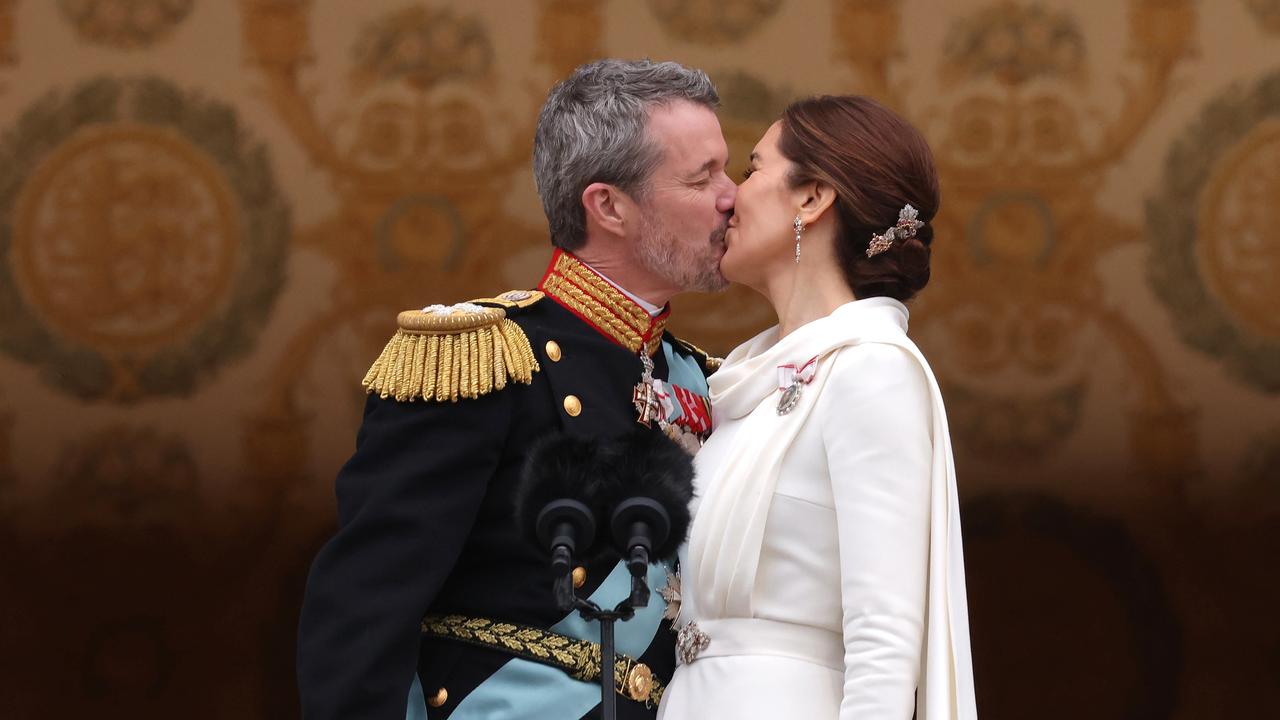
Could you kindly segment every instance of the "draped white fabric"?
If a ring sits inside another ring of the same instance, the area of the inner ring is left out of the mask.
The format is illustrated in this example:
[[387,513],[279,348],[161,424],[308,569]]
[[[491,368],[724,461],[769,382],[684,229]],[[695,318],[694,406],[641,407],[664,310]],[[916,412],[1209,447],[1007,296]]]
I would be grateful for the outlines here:
[[[742,717],[764,717],[765,702],[746,703],[740,695],[759,682],[788,697],[789,687],[828,688],[825,696],[808,691],[783,700],[795,717],[832,716],[907,719],[917,706],[920,720],[976,719],[955,474],[943,401],[930,367],[906,334],[908,313],[904,305],[886,297],[852,302],[780,339],[774,327],[736,349],[710,381],[716,429],[698,464],[698,501],[683,569],[685,604],[681,617],[712,629],[707,655],[678,670],[661,709],[664,720],[721,716],[731,708]],[[818,355],[817,371],[790,413],[778,416],[778,365],[803,362]],[[802,556],[807,547],[834,556],[813,562]],[[843,667],[833,667],[830,658],[843,652]],[[825,487],[806,491],[799,478]],[[825,576],[822,564],[839,566]],[[779,678],[780,667],[793,669]]]

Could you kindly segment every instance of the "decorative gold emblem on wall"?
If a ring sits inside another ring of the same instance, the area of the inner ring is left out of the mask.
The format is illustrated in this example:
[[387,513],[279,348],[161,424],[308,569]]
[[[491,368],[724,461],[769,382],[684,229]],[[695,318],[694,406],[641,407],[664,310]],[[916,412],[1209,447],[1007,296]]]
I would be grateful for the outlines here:
[[1024,5],[1013,2],[1004,2],[984,9],[956,23],[948,33],[944,53],[943,77],[954,82],[992,77],[1007,85],[1019,85],[1037,77],[1081,81],[1084,76],[1085,43],[1083,33],[1074,17],[1067,13],[1053,12],[1040,5]]
[[[304,453],[309,424],[303,407],[314,398],[298,393],[308,378],[333,377],[334,365],[351,374],[335,391],[345,400],[375,357],[399,310],[433,302],[451,302],[507,287],[504,262],[522,252],[550,247],[541,231],[505,214],[496,199],[504,196],[515,172],[527,169],[539,97],[530,94],[527,107],[498,103],[491,94],[500,78],[489,29],[474,16],[428,3],[389,12],[366,9],[366,17],[356,19],[341,113],[325,116],[299,76],[313,59],[308,32],[312,4],[307,1],[241,0],[248,58],[265,84],[269,103],[316,166],[330,177],[339,198],[332,215],[299,231],[298,246],[320,252],[341,275],[330,306],[320,308],[297,330],[273,375],[264,408],[247,435],[251,457],[290,476],[304,471],[306,458],[276,453],[277,446]],[[544,12],[564,13],[574,2],[544,2]],[[315,352],[320,347],[344,347],[345,352],[330,356]],[[370,333],[370,317],[382,317],[384,325]],[[571,57],[570,47],[561,45],[552,54]]]
[[445,82],[480,78],[490,71],[493,58],[493,49],[483,24],[474,18],[457,16],[446,10],[414,5],[376,19],[366,25],[353,52],[352,85],[358,91],[366,91],[378,83],[404,81],[417,90],[428,90]]
[[1280,339],[1280,283],[1280,204],[1280,116],[1262,123],[1246,135],[1221,162],[1207,182],[1197,235],[1200,259],[1214,293],[1231,312],[1252,334],[1271,339]]
[[648,0],[649,7],[662,26],[671,34],[683,41],[702,44],[721,45],[741,41],[758,29],[774,16],[782,4],[781,0]]
[[27,181],[15,204],[12,255],[15,277],[24,293],[59,335],[95,348],[152,347],[171,342],[175,335],[206,316],[224,296],[235,264],[239,231],[234,195],[214,162],[183,139],[142,124],[118,123],[84,130],[52,151]]
[[1280,34],[1280,0],[1242,0],[1259,25],[1266,31],[1275,34]]
[[605,55],[601,40],[603,33],[603,3],[598,0],[537,0],[539,8],[537,27],[541,43],[536,52],[535,59],[549,66],[552,76],[558,79],[565,77],[575,68]]
[[903,105],[898,95],[898,89],[889,84],[889,67],[892,62],[906,57],[901,40],[901,0],[832,0],[832,30],[837,42],[837,59],[858,73],[859,85],[849,91],[871,96],[891,107],[902,109]]
[[201,516],[203,502],[197,465],[183,439],[150,428],[118,425],[105,428],[90,435],[70,442],[62,451],[61,459],[48,482],[47,494],[41,500],[42,506],[59,508],[56,518],[45,518],[45,529],[112,531],[176,528]]
[[132,401],[145,395],[187,394],[214,368],[248,350],[282,282],[290,214],[277,195],[265,149],[249,140],[229,106],[188,94],[158,77],[126,81],[102,79],[87,82],[66,95],[52,94],[34,104],[18,122],[2,150],[11,161],[0,167],[0,213],[13,219],[0,232],[0,347],[19,359],[44,366],[56,388],[84,398]]
[[[1037,4],[1000,2],[955,23],[949,32],[941,74],[954,89],[945,100],[951,107],[927,109],[926,116],[945,117],[941,138],[933,140],[946,198],[937,223],[941,240],[934,249],[935,281],[921,299],[912,327],[935,352],[955,415],[985,420],[955,425],[960,446],[989,461],[1043,459],[1074,433],[1081,396],[1092,383],[1095,347],[1116,350],[1138,390],[1129,418],[1129,444],[1139,466],[1153,478],[1185,477],[1197,467],[1191,412],[1174,400],[1167,373],[1138,326],[1104,298],[1098,273],[1100,256],[1123,244],[1141,241],[1140,217],[1114,217],[1097,205],[1103,177],[1125,153],[1167,96],[1172,68],[1190,54],[1196,15],[1189,0],[1132,0],[1128,11],[1130,43],[1141,70],[1139,81],[1127,87],[1122,104],[1107,114],[1101,133],[1085,133],[1082,116],[1088,106],[1077,95],[1088,86],[1083,35],[1071,12],[1051,12]],[[1000,92],[984,89],[994,79]]]
[[1280,325],[1275,310],[1280,301],[1280,210],[1275,199],[1280,196],[1280,73],[1271,73],[1251,88],[1233,87],[1208,104],[1195,125],[1187,129],[1168,152],[1163,186],[1147,205],[1146,228],[1152,251],[1149,257],[1149,276],[1158,296],[1169,306],[1171,317],[1187,344],[1222,361],[1234,377],[1268,393],[1280,393]]
[[149,46],[163,39],[185,20],[192,8],[195,0],[58,0],[58,6],[64,17],[75,29],[81,38],[87,42],[122,49],[134,49]]

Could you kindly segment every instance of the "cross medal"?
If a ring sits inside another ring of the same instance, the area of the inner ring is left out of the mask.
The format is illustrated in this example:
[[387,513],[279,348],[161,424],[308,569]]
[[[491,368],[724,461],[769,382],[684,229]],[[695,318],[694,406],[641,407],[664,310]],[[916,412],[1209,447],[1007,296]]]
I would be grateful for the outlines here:
[[640,357],[643,369],[640,381],[633,388],[633,403],[637,412],[637,422],[647,427],[652,427],[652,421],[661,416],[661,408],[653,387],[653,377],[654,363],[642,346],[640,353]]

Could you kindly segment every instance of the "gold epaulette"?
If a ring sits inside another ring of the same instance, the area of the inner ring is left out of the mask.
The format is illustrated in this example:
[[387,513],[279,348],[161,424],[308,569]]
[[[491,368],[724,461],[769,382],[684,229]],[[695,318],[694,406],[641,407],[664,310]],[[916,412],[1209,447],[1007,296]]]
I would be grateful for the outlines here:
[[[476,398],[504,388],[511,381],[530,384],[533,373],[540,369],[527,336],[519,326],[507,317],[508,308],[484,306],[476,303],[496,301],[503,297],[448,306],[435,306],[399,313],[399,328],[361,382],[368,392],[402,401],[428,400],[456,402],[460,398]],[[522,307],[537,299],[521,297],[519,301],[511,300],[512,307]]]

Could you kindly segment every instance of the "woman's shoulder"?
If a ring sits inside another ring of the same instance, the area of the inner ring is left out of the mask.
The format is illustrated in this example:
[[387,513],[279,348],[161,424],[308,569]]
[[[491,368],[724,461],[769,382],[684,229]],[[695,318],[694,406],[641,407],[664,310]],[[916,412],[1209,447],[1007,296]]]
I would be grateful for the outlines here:
[[905,335],[900,338],[867,339],[839,348],[832,359],[832,373],[842,376],[887,373],[922,374],[922,356],[914,344]]
[[828,384],[833,391],[827,394],[838,404],[871,398],[897,397],[904,400],[914,397],[927,398],[931,383],[922,356],[912,343],[904,335],[899,342],[870,341],[847,345],[832,355]]

